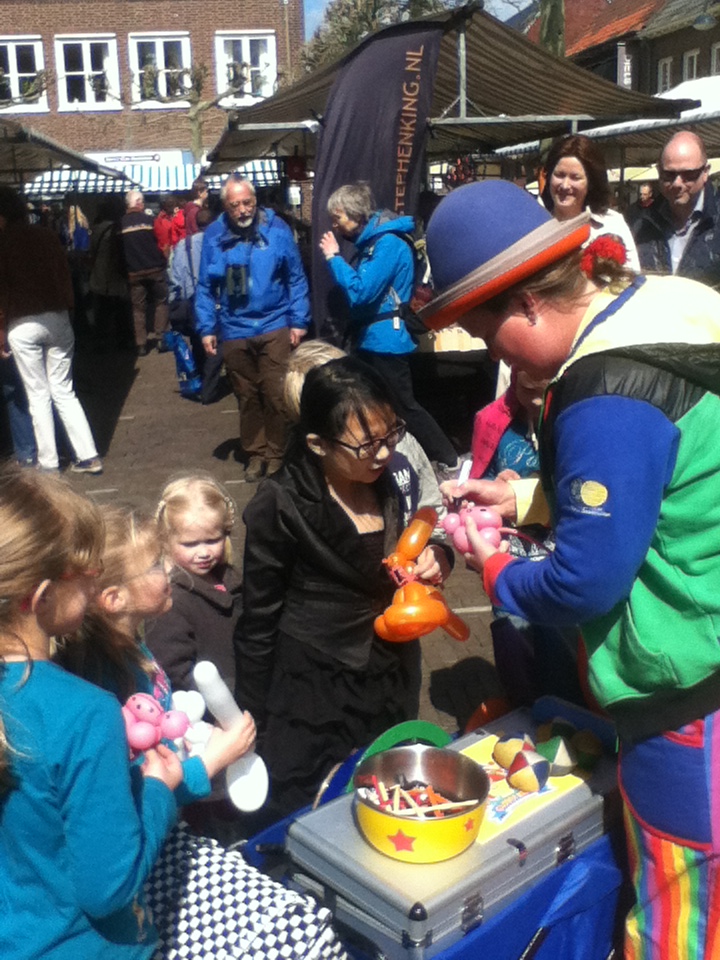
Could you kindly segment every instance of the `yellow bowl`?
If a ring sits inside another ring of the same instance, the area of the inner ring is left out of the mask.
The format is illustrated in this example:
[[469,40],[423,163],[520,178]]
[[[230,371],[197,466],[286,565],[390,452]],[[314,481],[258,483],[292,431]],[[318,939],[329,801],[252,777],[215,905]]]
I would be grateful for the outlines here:
[[[488,776],[480,765],[458,752],[421,745],[394,748],[367,758],[359,766],[354,775],[355,796],[354,811],[358,828],[367,841],[380,852],[394,859],[410,863],[432,863],[450,859],[467,849],[476,839],[484,814],[489,788]],[[374,776],[388,787],[398,782],[431,784],[435,791],[454,802],[472,800],[477,802],[455,814],[439,817],[419,818],[398,815],[384,810],[358,794],[357,788],[370,785]]]

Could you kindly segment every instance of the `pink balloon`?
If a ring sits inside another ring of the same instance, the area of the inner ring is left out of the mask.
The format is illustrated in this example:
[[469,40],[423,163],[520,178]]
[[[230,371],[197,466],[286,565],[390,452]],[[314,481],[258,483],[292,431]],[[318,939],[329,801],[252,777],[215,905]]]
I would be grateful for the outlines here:
[[502,538],[502,537],[498,529],[494,527],[485,527],[479,530],[480,536],[487,540],[495,549],[499,548]]
[[470,552],[470,546],[464,526],[458,526],[452,536],[455,549],[464,554],[465,553]]
[[145,721],[137,721],[128,731],[128,741],[133,750],[138,751],[144,751],[156,745],[159,740],[159,728],[153,724]]
[[470,514],[479,530],[483,528],[500,528],[502,525],[502,519],[498,513],[491,508],[484,506],[476,506],[470,509]]
[[442,521],[442,526],[446,533],[452,535],[456,529],[460,526],[461,520],[458,514],[453,512],[449,512]]
[[173,740],[184,735],[190,725],[187,715],[184,712],[173,710],[166,713],[163,717],[161,723],[161,728],[163,737]]

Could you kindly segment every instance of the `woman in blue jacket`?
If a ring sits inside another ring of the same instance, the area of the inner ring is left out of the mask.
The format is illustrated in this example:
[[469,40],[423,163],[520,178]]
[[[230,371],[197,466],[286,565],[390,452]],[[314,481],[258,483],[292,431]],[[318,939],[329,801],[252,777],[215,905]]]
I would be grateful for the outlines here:
[[415,283],[415,267],[412,239],[414,220],[409,216],[398,216],[388,210],[376,211],[370,185],[361,182],[342,186],[329,197],[327,208],[335,231],[355,244],[357,252],[352,265],[341,257],[338,241],[333,231],[326,232],[321,239],[320,246],[335,282],[342,290],[349,306],[352,337],[356,354],[376,370],[392,388],[397,409],[429,458],[449,467],[457,466],[457,452],[435,420],[415,399],[408,357],[416,347],[400,314],[399,305],[410,303]]

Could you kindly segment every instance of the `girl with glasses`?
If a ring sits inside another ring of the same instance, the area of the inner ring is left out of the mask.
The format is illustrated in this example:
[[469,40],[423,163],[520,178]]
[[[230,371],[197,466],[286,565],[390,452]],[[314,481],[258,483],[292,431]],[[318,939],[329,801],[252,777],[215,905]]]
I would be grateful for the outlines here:
[[[237,644],[238,703],[252,711],[260,728],[260,750],[271,772],[271,817],[283,816],[311,802],[333,767],[392,725],[417,716],[420,681],[420,652],[417,640],[394,645],[375,636],[373,622],[392,599],[393,587],[381,560],[394,550],[399,534],[417,507],[417,478],[408,461],[395,450],[405,431],[383,382],[373,370],[355,358],[338,358],[309,371],[302,390],[299,419],[281,469],[263,482],[245,512],[244,604]],[[424,580],[438,584],[450,573],[449,549],[432,544],[419,556],[418,571]]]

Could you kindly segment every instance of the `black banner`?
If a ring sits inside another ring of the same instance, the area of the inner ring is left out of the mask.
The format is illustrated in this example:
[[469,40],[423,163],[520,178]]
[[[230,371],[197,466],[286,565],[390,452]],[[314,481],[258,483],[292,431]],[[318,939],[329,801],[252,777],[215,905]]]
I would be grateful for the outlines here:
[[422,160],[440,43],[448,21],[404,23],[388,28],[371,37],[349,56],[342,67],[330,92],[317,142],[313,199],[313,313],[317,334],[337,342],[340,337],[337,312],[332,305],[330,275],[318,245],[321,235],[331,227],[326,202],[335,189],[350,182],[362,180],[370,182],[378,207],[413,216],[416,212],[422,171]]

